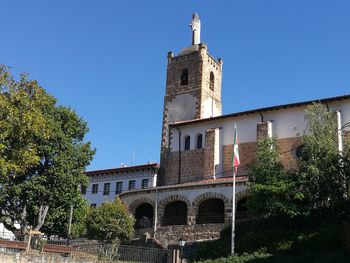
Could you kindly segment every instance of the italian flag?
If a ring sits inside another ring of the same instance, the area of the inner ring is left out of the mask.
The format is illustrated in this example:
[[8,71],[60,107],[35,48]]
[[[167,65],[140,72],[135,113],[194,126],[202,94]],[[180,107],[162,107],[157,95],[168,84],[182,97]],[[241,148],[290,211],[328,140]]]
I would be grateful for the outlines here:
[[235,124],[234,130],[233,147],[233,155],[232,159],[233,163],[233,167],[236,174],[237,170],[237,169],[240,163],[238,147],[238,141],[237,128]]

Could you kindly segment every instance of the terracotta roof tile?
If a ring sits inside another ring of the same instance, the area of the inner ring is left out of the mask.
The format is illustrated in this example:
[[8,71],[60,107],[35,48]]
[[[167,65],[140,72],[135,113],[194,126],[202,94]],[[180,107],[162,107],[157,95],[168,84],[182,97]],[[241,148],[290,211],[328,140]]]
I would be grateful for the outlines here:
[[86,172],[86,175],[91,176],[101,174],[112,174],[120,172],[126,172],[135,170],[154,169],[159,169],[159,164],[157,163],[149,163],[151,164],[146,164],[134,166],[129,166],[117,168],[106,169],[89,171]]

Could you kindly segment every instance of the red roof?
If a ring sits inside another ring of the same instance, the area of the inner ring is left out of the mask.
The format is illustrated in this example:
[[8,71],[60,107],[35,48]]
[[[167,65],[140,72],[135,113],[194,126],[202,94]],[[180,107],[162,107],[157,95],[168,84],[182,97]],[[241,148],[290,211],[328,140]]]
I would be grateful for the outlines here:
[[[160,188],[165,188],[170,187],[168,188],[178,187],[189,186],[193,185],[197,185],[217,183],[231,182],[233,181],[233,177],[229,176],[231,177],[216,178],[218,179],[210,178],[206,179],[197,181],[189,182],[178,184],[169,185],[157,187]],[[236,182],[244,182],[248,180],[248,177],[246,176],[236,176]]]
[[134,166],[129,166],[117,168],[106,169],[100,170],[88,171],[85,173],[89,176],[97,175],[102,174],[113,174],[123,172],[127,172],[136,170],[155,169],[159,169],[159,164],[157,163],[149,163],[151,164],[146,164]]

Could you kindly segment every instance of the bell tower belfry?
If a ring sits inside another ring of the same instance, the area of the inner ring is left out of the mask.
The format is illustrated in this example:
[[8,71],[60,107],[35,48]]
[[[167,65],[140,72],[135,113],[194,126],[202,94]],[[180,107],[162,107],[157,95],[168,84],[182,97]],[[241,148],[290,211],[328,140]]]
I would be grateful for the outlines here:
[[224,62],[220,59],[216,60],[209,54],[207,45],[200,42],[201,24],[198,14],[194,13],[190,25],[192,32],[192,45],[183,49],[177,56],[172,52],[168,52],[167,76],[166,79],[166,90],[164,100],[163,119],[161,145],[160,172],[160,184],[162,184],[162,177],[167,176],[162,172],[167,163],[167,154],[169,150],[169,124],[176,122],[220,116],[222,114],[221,95],[222,66]]

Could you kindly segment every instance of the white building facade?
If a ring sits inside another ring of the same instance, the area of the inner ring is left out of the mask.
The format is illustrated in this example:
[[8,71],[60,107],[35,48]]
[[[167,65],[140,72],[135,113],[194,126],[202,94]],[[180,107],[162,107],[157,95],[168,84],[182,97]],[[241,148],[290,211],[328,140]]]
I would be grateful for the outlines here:
[[141,189],[147,189],[156,186],[157,174],[159,166],[156,162],[142,165],[131,166],[109,169],[91,171],[85,172],[89,178],[89,183],[87,187],[82,187],[81,191],[83,196],[88,200],[92,207],[100,206],[104,201],[112,201],[123,192]]

